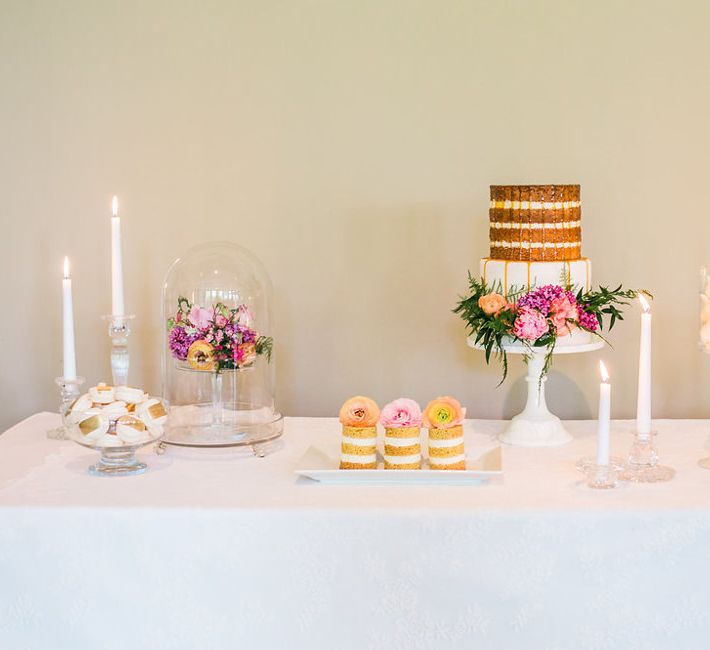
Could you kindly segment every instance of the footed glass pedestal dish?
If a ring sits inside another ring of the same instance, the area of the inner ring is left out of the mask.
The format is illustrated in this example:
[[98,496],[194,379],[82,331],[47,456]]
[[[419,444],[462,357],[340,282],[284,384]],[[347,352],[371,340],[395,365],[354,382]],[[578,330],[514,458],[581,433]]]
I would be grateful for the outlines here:
[[[89,473],[96,476],[125,476],[139,474],[144,472],[149,468],[146,464],[138,459],[136,455],[137,450],[158,441],[163,433],[162,428],[147,429],[138,441],[127,443],[122,441],[115,435],[105,436],[92,440],[81,432],[80,424],[70,423],[65,417],[64,424],[68,438],[82,446],[101,453],[99,460],[88,468]],[[115,433],[116,422],[110,422],[109,433]],[[114,444],[107,443],[107,437],[116,439]]]
[[[520,344],[511,344],[503,347],[508,354],[520,354],[528,356],[527,367],[527,401],[523,411],[512,418],[507,428],[498,438],[506,444],[531,447],[557,446],[570,442],[573,438],[565,429],[559,417],[550,412],[546,404],[545,389],[546,377],[541,378],[547,349],[531,350]],[[575,345],[556,346],[553,355],[583,353],[601,349],[604,345],[603,340]],[[468,345],[475,349],[483,349],[475,343],[475,337],[468,337]]]

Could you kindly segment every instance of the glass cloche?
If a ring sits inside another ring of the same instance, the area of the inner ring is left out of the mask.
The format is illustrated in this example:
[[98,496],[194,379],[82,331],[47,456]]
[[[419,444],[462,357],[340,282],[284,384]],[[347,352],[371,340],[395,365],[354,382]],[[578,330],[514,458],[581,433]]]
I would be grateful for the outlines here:
[[281,436],[283,425],[282,415],[274,407],[274,368],[271,311],[271,282],[264,266],[251,252],[233,243],[215,242],[196,246],[174,262],[168,270],[163,287],[164,344],[163,349],[163,395],[169,407],[164,442],[169,444],[200,447],[251,445],[267,442]]

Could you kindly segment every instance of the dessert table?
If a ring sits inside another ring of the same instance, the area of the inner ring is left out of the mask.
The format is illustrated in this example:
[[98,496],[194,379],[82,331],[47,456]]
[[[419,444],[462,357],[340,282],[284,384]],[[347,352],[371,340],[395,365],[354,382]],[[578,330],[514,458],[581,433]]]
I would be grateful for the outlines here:
[[[575,440],[558,448],[503,447],[503,478],[482,486],[327,486],[293,474],[311,444],[337,457],[341,431],[336,419],[287,418],[279,450],[265,457],[234,458],[235,451],[169,448],[164,455],[142,450],[150,471],[140,476],[97,478],[85,472],[98,455],[69,441],[47,440],[45,431],[58,424],[58,416],[40,412],[0,435],[0,648],[126,649],[249,648],[408,649],[487,648],[705,648],[710,630],[710,472],[697,467],[697,459],[708,455],[710,420],[657,420],[662,461],[678,470],[673,482],[627,486],[597,492],[585,486],[573,464],[581,456],[593,454],[595,422],[573,420],[564,424]],[[468,420],[465,427],[467,451],[494,446],[504,421]],[[630,446],[632,422],[613,422],[612,453],[623,456]]]

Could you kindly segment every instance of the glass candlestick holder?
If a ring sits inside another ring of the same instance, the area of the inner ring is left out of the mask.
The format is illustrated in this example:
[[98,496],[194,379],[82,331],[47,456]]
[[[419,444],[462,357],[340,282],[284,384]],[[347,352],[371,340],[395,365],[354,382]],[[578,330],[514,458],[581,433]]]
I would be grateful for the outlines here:
[[660,465],[657,450],[653,442],[653,437],[658,433],[653,431],[647,434],[643,434],[636,432],[628,458],[626,466],[620,476],[621,480],[639,483],[665,482],[672,479],[676,471],[670,467]]
[[589,463],[585,469],[585,474],[587,478],[587,484],[590,488],[599,489],[611,489],[617,487],[619,482],[619,472],[617,467],[613,463],[602,465],[595,463]]
[[54,382],[59,386],[61,399],[59,407],[59,413],[62,419],[62,423],[57,427],[52,429],[47,432],[47,437],[51,439],[63,440],[67,438],[64,422],[65,417],[71,404],[81,393],[80,388],[86,380],[82,377],[69,378],[57,377]]
[[128,339],[131,332],[130,325],[130,321],[134,319],[134,315],[108,315],[101,318],[108,322],[108,334],[111,340],[111,360],[112,380],[114,386],[123,386],[128,385],[128,374],[130,362],[128,347]]

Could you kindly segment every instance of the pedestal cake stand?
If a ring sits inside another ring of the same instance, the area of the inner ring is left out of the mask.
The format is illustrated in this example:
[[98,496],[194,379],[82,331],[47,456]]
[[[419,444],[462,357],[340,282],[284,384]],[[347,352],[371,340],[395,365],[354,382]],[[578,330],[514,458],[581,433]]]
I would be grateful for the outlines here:
[[[528,389],[526,406],[521,413],[513,417],[505,431],[498,437],[502,442],[513,445],[531,447],[558,446],[571,441],[572,437],[565,429],[559,417],[550,412],[547,406],[545,396],[545,387],[546,377],[541,378],[546,352],[545,347],[532,352],[522,344],[504,345],[505,353],[528,355],[528,367],[526,380]],[[556,346],[553,355],[585,353],[601,349],[604,345],[603,340],[585,344]],[[476,344],[474,337],[468,337],[467,342],[471,348],[482,350],[481,346]]]

